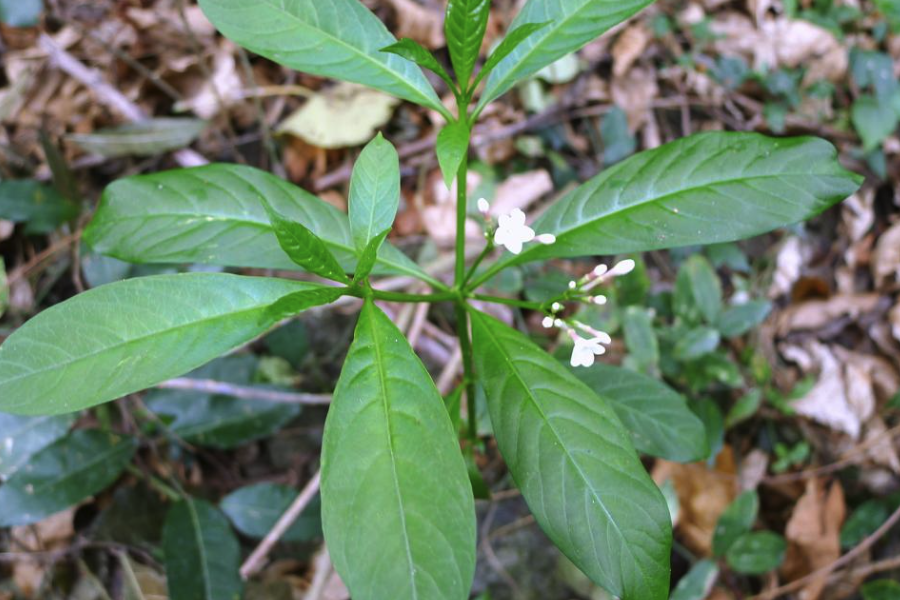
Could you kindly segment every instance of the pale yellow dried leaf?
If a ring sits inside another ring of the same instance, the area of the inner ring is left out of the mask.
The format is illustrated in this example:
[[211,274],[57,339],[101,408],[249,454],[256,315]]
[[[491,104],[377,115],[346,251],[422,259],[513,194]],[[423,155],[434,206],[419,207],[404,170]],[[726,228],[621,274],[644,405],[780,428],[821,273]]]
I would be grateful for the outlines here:
[[[807,483],[805,492],[795,506],[785,531],[785,536],[788,542],[788,552],[784,570],[790,579],[797,579],[831,563],[840,556],[840,530],[846,515],[846,509],[843,490],[839,482],[835,482],[827,492],[819,479],[809,479]],[[800,597],[804,600],[818,600],[829,578],[825,576],[813,579],[800,590]]]
[[635,62],[644,52],[652,39],[651,33],[644,22],[640,21],[628,27],[617,39],[612,48],[613,63],[613,76],[620,77],[625,75]]
[[629,128],[632,133],[637,132],[647,121],[653,102],[657,97],[659,93],[656,70],[651,67],[634,67],[624,77],[614,77],[611,86],[611,95],[614,103],[626,112]]

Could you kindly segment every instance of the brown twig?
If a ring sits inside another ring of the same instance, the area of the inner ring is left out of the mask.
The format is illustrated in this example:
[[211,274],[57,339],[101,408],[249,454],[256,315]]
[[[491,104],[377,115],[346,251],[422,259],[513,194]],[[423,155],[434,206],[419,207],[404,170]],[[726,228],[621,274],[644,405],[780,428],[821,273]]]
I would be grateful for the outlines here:
[[155,387],[164,389],[187,390],[222,395],[249,400],[259,400],[289,404],[326,405],[330,403],[332,398],[331,394],[320,394],[298,393],[266,389],[258,387],[237,385],[225,382],[207,379],[181,378],[174,378],[159,384]]
[[292,504],[279,519],[270,531],[242,565],[239,572],[243,578],[247,579],[255,574],[260,570],[267,555],[300,515],[319,490],[321,472],[317,471]]
[[81,235],[81,230],[79,232],[69,235],[60,239],[36,255],[23,265],[18,267],[10,273],[7,284],[11,286],[20,280],[26,277],[42,262],[50,258],[57,253],[62,251],[80,239]]
[[890,517],[874,532],[865,538],[862,542],[830,564],[815,571],[801,578],[769,591],[753,596],[750,600],[773,600],[800,589],[818,578],[825,577],[848,564],[860,556],[872,546],[896,524],[900,521],[900,507],[898,507]]

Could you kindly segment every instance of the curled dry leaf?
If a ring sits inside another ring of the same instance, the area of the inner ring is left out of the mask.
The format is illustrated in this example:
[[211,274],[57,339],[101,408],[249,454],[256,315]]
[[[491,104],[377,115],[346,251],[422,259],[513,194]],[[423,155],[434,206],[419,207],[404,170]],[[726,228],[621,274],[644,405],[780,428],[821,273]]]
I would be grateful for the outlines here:
[[799,237],[791,236],[783,242],[778,252],[775,262],[775,268],[768,294],[769,298],[776,298],[790,293],[794,285],[801,276],[803,265],[807,262],[809,255],[809,249],[805,247]]
[[356,84],[341,82],[313,96],[298,110],[286,119],[278,128],[279,133],[294,135],[317,147],[330,149],[361,145],[369,140],[378,128],[386,124],[400,100],[382,93]]
[[624,77],[614,77],[611,86],[611,95],[614,103],[626,112],[630,131],[635,134],[646,122],[651,110],[652,104],[659,94],[656,69],[650,68],[640,68],[634,67]]
[[[64,548],[68,545],[75,534],[73,521],[76,507],[72,507],[53,515],[34,525],[15,527],[11,529],[11,537],[15,546],[26,552],[50,551]],[[36,593],[41,587],[48,565],[42,562],[27,560],[17,560],[13,566],[13,579],[23,595],[28,598],[34,598]]]
[[876,287],[880,288],[887,283],[894,283],[900,280],[900,222],[898,222],[880,236],[872,256],[871,266]]
[[177,103],[175,107],[177,111],[191,111],[203,119],[210,119],[217,115],[220,111],[241,100],[242,82],[238,72],[235,57],[235,47],[230,41],[223,39],[216,50],[212,60],[211,78],[204,78],[198,87],[190,92],[187,98]]
[[782,337],[786,336],[790,333],[800,331],[812,331],[826,326],[843,317],[853,320],[858,319],[860,315],[874,311],[879,306],[881,295],[871,293],[869,294],[847,294],[834,296],[827,300],[814,300],[792,305],[782,311],[777,318],[777,334]]
[[652,36],[646,24],[642,21],[629,26],[617,39],[612,48],[613,65],[613,73],[615,77],[621,77],[625,75],[639,57],[643,54],[651,40]]
[[873,443],[867,453],[874,463],[887,468],[895,474],[900,474],[900,456],[898,456],[898,450],[893,441],[893,437],[886,435],[888,429],[882,418],[876,416],[870,420],[866,427],[863,443]]
[[[835,482],[827,491],[819,479],[811,479],[807,483],[805,492],[795,506],[786,528],[785,535],[789,545],[783,571],[789,580],[795,580],[829,564],[841,555],[840,532],[846,513],[846,508],[843,490],[839,482]],[[805,600],[819,600],[829,577],[825,576],[813,579],[803,587],[800,596]]]

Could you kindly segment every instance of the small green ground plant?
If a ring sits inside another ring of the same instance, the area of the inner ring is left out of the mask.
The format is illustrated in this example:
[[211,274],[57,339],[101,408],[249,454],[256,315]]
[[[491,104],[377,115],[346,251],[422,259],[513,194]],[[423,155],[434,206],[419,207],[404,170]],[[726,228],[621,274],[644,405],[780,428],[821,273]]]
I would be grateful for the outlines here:
[[[648,376],[608,365],[592,365],[612,339],[592,325],[564,316],[572,303],[603,304],[596,287],[634,269],[631,259],[600,266],[540,301],[488,295],[483,288],[507,268],[548,259],[621,255],[657,249],[734,241],[812,217],[856,191],[861,179],[842,168],[832,145],[815,138],[774,139],[751,133],[706,132],[637,154],[604,171],[552,204],[530,225],[522,211],[494,216],[487,201],[471,202],[466,189],[470,132],[486,106],[522,80],[642,10],[651,0],[528,0],[503,40],[477,68],[490,8],[490,0],[450,0],[445,25],[454,77],[431,53],[410,39],[397,40],[359,0],[200,0],[202,9],[223,34],[257,54],[306,73],[363,84],[432,109],[447,119],[437,138],[437,158],[448,185],[457,184],[455,267],[452,282],[435,277],[386,241],[401,199],[399,160],[394,147],[380,135],[365,147],[354,166],[347,215],[289,183],[250,167],[221,164],[126,178],[110,185],[84,237],[97,252],[135,263],[187,263],[267,269],[298,269],[320,276],[317,282],[200,272],[137,278],[101,286],[48,309],[20,328],[0,347],[0,410],[18,415],[56,415],[80,411],[180,376],[258,337],[301,311],[349,296],[363,300],[361,312],[326,421],[321,462],[321,521],[332,561],[356,600],[468,599],[475,569],[476,527],[473,490],[463,453],[478,445],[477,410],[467,410],[467,426],[456,432],[460,403],[444,403],[424,365],[377,302],[452,303],[463,358],[465,406],[483,393],[499,449],[534,516],[553,543],[589,578],[624,600],[662,600],[668,596],[671,522],[665,499],[642,465],[637,451],[682,462],[704,459],[709,450],[703,425],[678,395]],[[225,599],[240,596],[240,580],[228,566],[240,551],[229,542],[225,557],[187,556],[168,572],[170,590],[198,590],[185,598]],[[127,464],[137,442],[87,430],[65,439],[71,460],[103,457],[105,477],[80,480],[71,503],[102,489]],[[521,332],[475,308],[472,301],[510,305],[544,314],[544,326],[561,330],[573,341],[569,369]],[[4,525],[32,523],[59,506],[43,507],[40,471],[14,473],[0,490]],[[173,505],[163,535],[171,540],[190,528],[204,533],[203,545],[220,546],[225,519],[211,504],[188,498]],[[413,276],[432,287],[431,293],[415,294],[379,290],[379,275]],[[470,215],[485,225],[485,245],[474,261],[467,262],[465,224]],[[445,106],[419,67],[434,71],[456,98],[455,112]],[[699,298],[700,314],[686,336],[700,336],[718,316]]]

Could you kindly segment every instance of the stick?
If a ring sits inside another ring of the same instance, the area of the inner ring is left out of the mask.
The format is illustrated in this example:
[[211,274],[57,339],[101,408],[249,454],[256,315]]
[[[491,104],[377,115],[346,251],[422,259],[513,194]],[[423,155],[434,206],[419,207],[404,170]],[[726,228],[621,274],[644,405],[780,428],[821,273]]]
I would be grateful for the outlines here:
[[155,387],[164,389],[187,390],[224,395],[237,398],[251,400],[262,400],[289,404],[326,405],[330,403],[332,398],[331,394],[317,394],[297,393],[266,389],[252,386],[244,386],[232,384],[225,382],[207,379],[181,378],[174,378],[159,384]]
[[296,520],[312,499],[318,493],[320,486],[320,478],[321,472],[317,471],[292,504],[279,519],[273,527],[240,568],[240,574],[245,580],[257,573],[261,568],[264,560],[275,545]]

